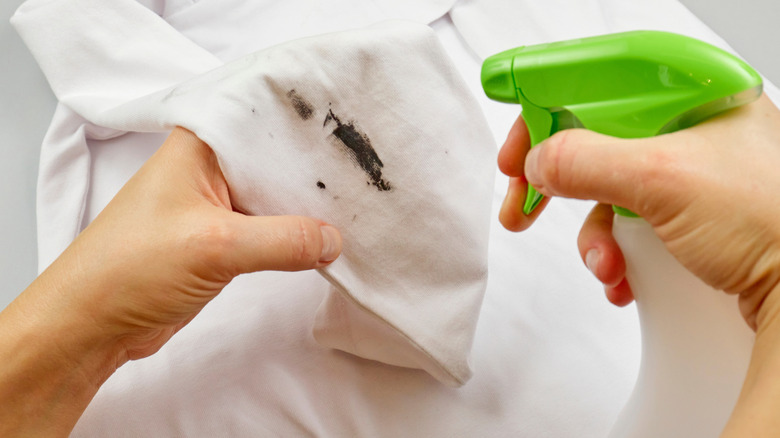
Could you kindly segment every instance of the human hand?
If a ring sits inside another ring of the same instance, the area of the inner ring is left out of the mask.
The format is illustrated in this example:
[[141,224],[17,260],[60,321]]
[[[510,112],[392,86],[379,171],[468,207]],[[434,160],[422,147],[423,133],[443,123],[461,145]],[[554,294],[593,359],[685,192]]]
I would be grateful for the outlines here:
[[211,149],[188,131],[178,128],[160,149],[124,187],[63,255],[57,264],[71,268],[78,263],[79,284],[94,284],[80,312],[87,312],[120,339],[128,359],[138,359],[154,353],[178,330],[188,322],[237,275],[262,270],[302,270],[322,267],[335,260],[341,249],[339,232],[322,222],[302,217],[250,217],[233,211],[226,183]]
[[[99,215],[37,280],[0,314],[0,354],[13,351],[16,362],[8,360],[0,372],[0,435],[10,435],[9,427],[24,435],[60,434],[70,429],[101,383],[123,363],[153,354],[186,324],[238,274],[264,270],[301,270],[323,267],[337,258],[341,249],[341,236],[335,228],[314,219],[293,216],[248,217],[232,209],[228,188],[212,150],[192,133],[178,127]],[[25,425],[25,417],[35,423]]]
[[617,305],[625,305],[633,299],[625,274],[625,261],[611,233],[613,215],[609,204],[617,204],[636,212],[652,225],[669,250],[685,267],[715,288],[739,295],[740,308],[748,324],[755,329],[760,325],[767,296],[777,287],[780,276],[780,204],[780,171],[780,113],[765,95],[757,101],[685,130],[652,138],[626,140],[609,137],[583,130],[568,130],[557,133],[530,152],[527,131],[521,118],[513,127],[499,155],[499,168],[512,178],[500,216],[501,221],[509,230],[521,230],[530,226],[540,211],[526,218],[521,209],[527,180],[545,195],[599,200],[583,226],[578,241],[581,257],[604,285],[608,299]]

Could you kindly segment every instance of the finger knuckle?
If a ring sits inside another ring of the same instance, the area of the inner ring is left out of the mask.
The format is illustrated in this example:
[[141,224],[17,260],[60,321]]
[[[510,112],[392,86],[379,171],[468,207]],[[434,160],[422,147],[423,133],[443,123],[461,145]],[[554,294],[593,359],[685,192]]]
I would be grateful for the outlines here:
[[198,259],[210,264],[216,265],[225,255],[231,251],[236,240],[235,232],[226,221],[219,218],[211,217],[205,220],[193,221],[194,225],[186,235],[185,251],[191,255],[195,255]]
[[645,165],[639,170],[639,188],[644,188],[649,193],[666,194],[669,188],[688,187],[688,179],[698,174],[695,167],[702,159],[690,155],[691,149],[684,142],[672,147],[655,147],[647,152]]
[[576,150],[576,144],[578,140],[578,132],[575,130],[564,130],[556,133],[547,140],[542,151],[541,161],[546,164],[542,166],[541,175],[547,187],[554,188],[561,186],[563,175],[562,168],[570,162],[572,153]]
[[320,230],[318,225],[311,220],[304,218],[296,218],[291,221],[288,233],[288,239],[290,251],[290,258],[292,263],[298,265],[310,265],[316,263],[319,259],[322,248],[322,239]]

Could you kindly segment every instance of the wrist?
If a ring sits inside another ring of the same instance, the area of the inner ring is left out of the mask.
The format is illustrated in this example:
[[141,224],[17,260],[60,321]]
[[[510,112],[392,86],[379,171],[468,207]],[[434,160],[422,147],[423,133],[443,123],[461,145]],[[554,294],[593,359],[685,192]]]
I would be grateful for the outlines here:
[[736,437],[749,436],[753,437],[772,436],[780,426],[780,418],[775,414],[780,408],[780,284],[766,295],[756,315],[756,337],[749,367],[741,393],[731,417],[722,437]]
[[0,355],[4,361],[0,374],[0,432],[1,436],[67,436],[102,384],[123,362],[122,355],[115,342],[105,335],[89,316],[73,305],[81,290],[67,286],[68,280],[59,283],[60,277],[44,273],[0,314],[0,329],[4,334],[0,341]]

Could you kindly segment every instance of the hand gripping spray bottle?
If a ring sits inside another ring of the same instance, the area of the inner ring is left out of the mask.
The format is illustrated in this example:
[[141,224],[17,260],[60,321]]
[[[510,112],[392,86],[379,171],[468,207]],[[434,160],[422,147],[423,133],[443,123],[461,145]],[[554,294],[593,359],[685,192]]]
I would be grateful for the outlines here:
[[[695,39],[665,32],[637,31],[512,49],[487,58],[482,67],[482,85],[489,98],[503,102],[520,103],[533,146],[562,129],[585,128],[608,135],[625,138],[649,137],[689,127],[713,115],[758,99],[762,90],[762,79],[752,68],[731,54]],[[679,264],[645,221],[626,209],[613,207],[616,214],[613,233],[626,259],[628,280],[635,295],[642,336],[642,355],[638,379],[631,395],[612,430],[610,437],[714,437],[720,434],[735,404],[746,373],[754,337],[738,311],[737,298],[709,287]],[[542,196],[530,186],[524,208],[527,215],[540,203]]]

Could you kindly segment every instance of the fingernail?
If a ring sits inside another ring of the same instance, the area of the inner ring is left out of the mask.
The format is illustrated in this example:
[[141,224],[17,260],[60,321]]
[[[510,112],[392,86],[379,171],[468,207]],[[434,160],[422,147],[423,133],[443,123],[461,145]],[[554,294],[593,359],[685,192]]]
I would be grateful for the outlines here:
[[590,250],[586,253],[585,263],[589,270],[596,276],[596,270],[598,266],[601,256],[598,250],[594,248]]
[[323,246],[321,255],[319,261],[322,263],[327,263],[331,262],[337,258],[341,251],[341,237],[339,231],[334,227],[327,225],[322,225],[320,228],[322,235]]

